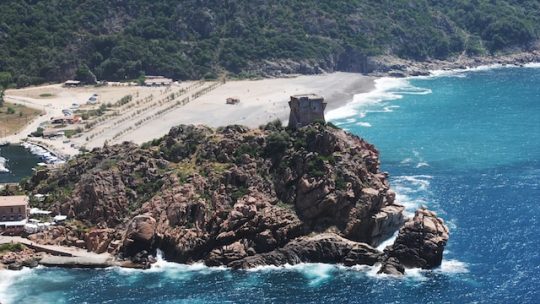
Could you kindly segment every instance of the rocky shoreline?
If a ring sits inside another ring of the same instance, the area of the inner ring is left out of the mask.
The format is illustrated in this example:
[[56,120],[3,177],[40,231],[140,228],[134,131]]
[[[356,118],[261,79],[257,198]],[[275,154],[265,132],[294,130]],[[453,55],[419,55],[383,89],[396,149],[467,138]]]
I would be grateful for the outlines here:
[[394,77],[427,76],[433,71],[440,70],[463,70],[469,68],[499,64],[504,65],[523,66],[524,64],[540,62],[540,49],[518,50],[492,55],[482,55],[474,56],[462,55],[445,59],[426,59],[420,61],[400,58],[393,55],[366,56],[362,54],[348,54],[348,60],[339,63],[335,57],[320,61],[304,59],[299,61],[288,59],[253,63],[249,73],[263,77],[272,78],[289,77],[293,75],[308,75],[338,72],[346,72],[357,73],[377,77]]
[[[413,219],[406,219],[388,183],[388,174],[380,171],[378,152],[371,144],[332,125],[315,124],[295,130],[282,127],[280,123],[274,122],[258,129],[234,126],[212,129],[202,126],[182,125],[171,129],[168,135],[141,146],[128,143],[95,149],[72,159],[62,167],[40,169],[24,184],[25,190],[34,194],[50,194],[47,200],[35,203],[37,207],[47,207],[55,213],[69,215],[70,220],[65,225],[27,236],[29,240],[37,244],[78,247],[97,254],[107,253],[114,257],[115,266],[148,268],[154,261],[158,249],[167,261],[187,264],[201,262],[209,266],[224,266],[234,269],[246,269],[261,266],[306,263],[335,263],[349,266],[382,264],[381,272],[396,275],[404,274],[406,267],[434,268],[440,265],[444,247],[448,239],[448,231],[443,221],[430,211],[420,209]],[[382,252],[375,248],[401,227],[396,243]],[[63,267],[73,267],[69,262]]]
[[[429,210],[422,208],[416,212],[414,218],[408,220],[401,229],[395,242],[382,252],[366,243],[351,241],[335,233],[327,232],[312,236],[299,237],[282,247],[267,253],[249,255],[245,258],[241,258],[245,253],[241,245],[234,243],[227,247],[228,257],[232,262],[226,266],[236,270],[255,268],[262,266],[278,266],[293,265],[301,263],[316,263],[341,264],[345,266],[364,265],[380,265],[378,273],[399,276],[405,274],[406,268],[415,268],[430,269],[439,266],[442,261],[444,248],[448,240],[448,229],[442,220]],[[99,268],[118,267],[136,269],[147,269],[158,260],[144,250],[136,253],[129,259],[118,259],[105,254],[90,256],[70,256],[56,255],[44,252],[38,246],[31,248],[17,243],[17,250],[0,254],[0,269],[20,270],[24,267],[33,268],[38,266],[70,268]],[[144,234],[145,227],[138,227],[137,236],[133,230],[127,235],[129,243]],[[214,260],[215,256],[206,260],[205,264],[210,267],[223,265],[219,260]],[[138,222],[142,219],[146,220],[151,218],[139,217]]]
[[529,63],[536,63],[540,62],[540,50],[532,50],[530,51],[521,51],[502,55],[484,56],[461,56],[446,60],[428,59],[424,61],[417,61],[404,59],[393,56],[378,56],[367,59],[367,69],[365,73],[372,76],[381,77],[385,76],[396,77],[423,76],[427,76],[431,75],[433,71],[442,70],[464,70],[484,66],[498,65],[507,66],[516,66],[521,67]]

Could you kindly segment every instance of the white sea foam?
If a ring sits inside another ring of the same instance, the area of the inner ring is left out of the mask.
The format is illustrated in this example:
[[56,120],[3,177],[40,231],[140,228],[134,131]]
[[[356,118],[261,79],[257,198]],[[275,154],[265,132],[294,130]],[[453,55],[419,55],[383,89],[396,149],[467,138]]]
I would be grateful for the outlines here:
[[357,110],[359,105],[365,105],[374,104],[384,100],[393,100],[402,98],[402,95],[393,92],[394,90],[407,91],[409,90],[406,88],[413,88],[406,79],[399,78],[384,77],[375,80],[375,89],[369,92],[355,95],[352,101],[346,105],[337,109],[330,111],[325,115],[328,120],[342,119],[345,118],[350,118],[356,115],[363,118],[366,112]]
[[377,248],[377,249],[381,251],[385,249],[388,246],[392,245],[396,239],[398,235],[399,231],[397,230],[391,237],[381,243]]
[[0,173],[7,173],[11,171],[8,168],[6,162],[7,164],[7,159],[2,157],[0,157]]
[[[474,67],[467,67],[463,69],[441,70],[432,70],[428,76],[413,76],[405,78],[401,78],[383,77],[375,80],[375,89],[369,92],[355,95],[352,101],[346,105],[328,112],[325,117],[329,120],[335,120],[339,119],[350,118],[356,115],[361,118],[365,117],[367,112],[379,112],[377,111],[363,111],[359,112],[358,106],[374,104],[384,101],[402,99],[404,94],[413,95],[422,95],[433,94],[431,89],[417,87],[410,84],[409,80],[414,79],[427,79],[441,77],[452,77],[463,78],[467,77],[467,73],[472,72],[483,71],[502,68],[508,68],[517,67],[514,65],[491,64],[493,65],[485,65]],[[530,68],[540,68],[540,63],[528,63],[523,66]],[[383,109],[387,112],[392,112],[392,108],[386,107]],[[348,121],[349,124],[355,121]]]
[[152,264],[151,268],[146,270],[138,269],[133,269],[117,267],[112,268],[120,274],[127,275],[131,275],[135,273],[163,273],[168,276],[171,277],[179,278],[183,277],[188,278],[192,272],[203,273],[208,273],[216,271],[222,271],[227,269],[224,267],[209,267],[201,263],[187,264],[183,264],[171,262],[166,261],[162,256],[162,252],[158,250],[156,258],[157,262]]
[[449,260],[443,260],[440,267],[435,270],[435,271],[443,273],[451,274],[464,273],[468,273],[469,271],[468,266],[466,263],[453,259]]
[[382,264],[378,263],[372,266],[362,265],[356,265],[351,267],[353,270],[365,273],[369,277],[375,279],[388,279],[405,280],[424,281],[428,279],[424,275],[424,270],[420,269],[413,268],[405,270],[405,276],[399,276],[384,274],[379,274],[378,272]]
[[540,62],[536,62],[534,63],[529,63],[524,65],[524,67],[531,68],[540,68]]
[[429,163],[425,162],[419,162],[416,166],[416,168],[429,167]]
[[[441,77],[466,77],[465,73],[472,72],[484,71],[489,70],[502,68],[508,66],[504,66],[501,64],[495,64],[491,65],[485,65],[474,67],[467,67],[463,69],[438,70],[434,70],[430,71],[430,76],[417,76],[413,78],[421,79]],[[516,67],[511,65],[510,65],[507,67]]]
[[260,266],[256,267],[246,270],[248,272],[259,272],[282,271],[293,271],[301,273],[305,278],[309,280],[309,286],[316,286],[332,277],[332,273],[346,267],[339,265],[319,263],[300,263],[294,265],[286,264],[282,266],[276,266],[272,265]]
[[356,125],[364,127],[372,127],[372,125],[368,122],[357,122]]
[[414,160],[411,158],[406,158],[400,162],[402,163],[400,164],[407,164],[412,162]]
[[395,108],[396,109],[400,108],[400,106],[396,105],[390,105],[392,106],[387,106],[383,108],[384,112],[393,112]]
[[23,143],[22,146],[28,150],[33,154],[39,157],[45,162],[51,164],[60,164],[66,162],[63,160],[49,151],[37,145],[32,144],[28,143]]
[[[463,78],[467,77],[466,73],[473,72],[484,71],[496,69],[509,68],[514,68],[518,65],[510,64],[505,65],[501,64],[492,64],[490,65],[483,65],[475,67],[467,67],[463,69],[438,70],[433,70],[429,72],[431,74],[428,76],[412,76],[407,79],[424,79],[442,77],[454,77]],[[540,63],[536,62],[534,63],[528,63],[523,65],[523,67],[530,68],[540,68]]]
[[[392,186],[396,193],[396,198],[397,202],[405,206],[405,215],[410,216],[414,213],[415,210],[424,205],[428,205],[427,201],[429,197],[430,193],[429,189],[430,181],[433,177],[429,175],[414,175],[412,176],[397,176],[392,178]],[[406,158],[402,162],[408,163],[413,162],[413,159]]]
[[410,176],[398,176],[394,178],[394,179],[397,184],[397,186],[405,190],[409,193],[411,192],[426,191],[430,184],[430,180],[434,177],[429,175],[414,175]]
[[18,271],[4,270],[0,270],[0,300],[5,304],[14,303],[14,292],[11,288],[11,286],[20,280],[32,274],[32,269],[28,268],[24,268]]

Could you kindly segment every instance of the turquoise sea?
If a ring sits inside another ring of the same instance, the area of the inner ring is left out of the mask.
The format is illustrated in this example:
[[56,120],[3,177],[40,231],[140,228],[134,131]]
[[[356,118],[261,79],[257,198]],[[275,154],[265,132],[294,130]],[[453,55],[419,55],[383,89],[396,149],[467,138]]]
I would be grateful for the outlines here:
[[540,68],[498,68],[440,74],[436,77],[408,79],[380,79],[374,92],[358,95],[351,105],[328,114],[333,122],[375,144],[381,152],[383,170],[389,172],[399,199],[411,212],[422,204],[436,211],[447,221],[451,234],[442,266],[432,271],[408,270],[406,278],[398,278],[376,275],[376,268],[362,267],[349,269],[338,266],[311,264],[280,268],[271,267],[241,272],[207,268],[201,265],[177,265],[161,261],[149,271],[113,269],[99,270],[36,269],[19,272],[0,271],[0,302],[5,303],[412,303],[540,303],[540,121]]

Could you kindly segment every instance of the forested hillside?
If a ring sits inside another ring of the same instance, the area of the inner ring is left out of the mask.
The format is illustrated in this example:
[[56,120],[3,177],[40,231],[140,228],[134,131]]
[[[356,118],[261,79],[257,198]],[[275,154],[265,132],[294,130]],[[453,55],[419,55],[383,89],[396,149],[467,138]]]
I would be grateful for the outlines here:
[[10,81],[21,86],[48,81],[60,81],[74,76],[79,67],[88,67],[99,79],[112,80],[134,79],[143,74],[160,74],[177,79],[214,77],[224,72],[243,75],[258,74],[267,69],[279,69],[288,64],[294,72],[309,73],[325,70],[366,71],[365,58],[372,55],[389,54],[417,60],[432,58],[443,58],[462,53],[472,55],[533,47],[540,31],[540,0],[457,0],[449,1],[427,0],[164,0],[1,0],[0,5],[0,70],[3,82]]

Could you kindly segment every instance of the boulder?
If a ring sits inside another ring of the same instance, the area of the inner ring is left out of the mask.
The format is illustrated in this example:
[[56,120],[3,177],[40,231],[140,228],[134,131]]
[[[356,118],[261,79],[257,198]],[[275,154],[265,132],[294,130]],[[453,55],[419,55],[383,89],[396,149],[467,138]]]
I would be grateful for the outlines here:
[[155,247],[156,231],[156,220],[152,217],[148,215],[140,215],[133,218],[128,225],[126,233],[123,242],[123,250],[124,256],[133,256],[144,251],[154,251]]
[[393,245],[385,250],[385,257],[382,267],[378,272],[394,274],[398,272],[404,273],[404,268],[416,268],[429,269],[437,267],[441,264],[443,256],[443,252],[449,237],[449,231],[443,220],[437,217],[435,213],[424,208],[416,211],[415,216],[407,222],[400,230],[397,238]]

